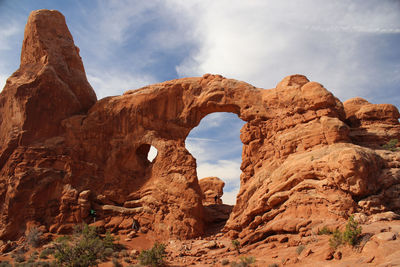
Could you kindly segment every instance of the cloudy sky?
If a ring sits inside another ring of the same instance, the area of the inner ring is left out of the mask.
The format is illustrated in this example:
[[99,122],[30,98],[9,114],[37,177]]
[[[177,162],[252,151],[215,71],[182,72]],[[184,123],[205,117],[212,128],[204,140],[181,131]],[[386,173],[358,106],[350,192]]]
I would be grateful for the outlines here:
[[[76,44],[80,49],[88,77],[99,98],[114,95],[149,84],[187,76],[200,76],[205,73],[218,73],[230,78],[243,80],[261,88],[273,88],[284,76],[297,73],[304,74],[311,80],[318,81],[343,101],[356,96],[361,96],[374,103],[391,103],[400,106],[400,0],[341,0],[331,1],[309,0],[254,0],[250,1],[224,0],[144,0],[140,1],[108,0],[64,1],[46,0],[0,0],[0,88],[4,88],[5,81],[18,67],[25,23],[30,11],[37,9],[57,9],[64,14]],[[241,145],[238,132],[243,124],[234,114],[210,114],[191,133],[186,142],[187,148],[198,159],[198,177],[218,176],[226,182],[224,201],[234,203],[239,182],[241,155]]]

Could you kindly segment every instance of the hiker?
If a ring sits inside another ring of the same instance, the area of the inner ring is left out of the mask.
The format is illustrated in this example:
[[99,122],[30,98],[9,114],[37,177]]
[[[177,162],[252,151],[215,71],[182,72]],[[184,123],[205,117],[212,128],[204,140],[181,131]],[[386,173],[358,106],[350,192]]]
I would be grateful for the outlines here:
[[133,219],[132,229],[138,231],[140,227],[139,222],[135,219]]
[[90,212],[90,216],[93,217],[93,224],[96,220],[96,211],[93,209],[91,209]]

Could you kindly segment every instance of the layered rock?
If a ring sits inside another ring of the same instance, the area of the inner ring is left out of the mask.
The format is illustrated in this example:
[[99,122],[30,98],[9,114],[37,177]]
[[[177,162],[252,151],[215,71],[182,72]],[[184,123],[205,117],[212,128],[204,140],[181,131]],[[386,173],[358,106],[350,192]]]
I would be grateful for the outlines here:
[[[304,232],[323,223],[344,221],[350,213],[361,212],[367,215],[388,211],[398,212],[400,153],[369,145],[368,138],[360,137],[356,132],[376,123],[389,126],[391,131],[379,131],[380,140],[386,140],[399,135],[398,110],[392,106],[369,106],[362,101],[347,102],[345,106],[319,83],[309,81],[304,75],[293,75],[285,78],[273,89],[260,89],[246,83],[216,75],[207,74],[202,77],[179,79],[132,90],[120,96],[105,98],[95,103],[95,96],[86,79],[81,60],[61,14],[55,11],[42,10],[31,13],[26,29],[20,69],[9,78],[0,98],[1,121],[0,140],[0,197],[2,205],[0,209],[0,236],[4,239],[15,239],[25,232],[27,225],[38,225],[52,232],[61,233],[68,232],[74,224],[93,220],[88,213],[92,208],[97,212],[96,219],[101,226],[115,230],[127,228],[135,218],[142,228],[154,232],[163,238],[171,237],[188,238],[204,234],[207,217],[203,205],[203,193],[196,174],[196,161],[185,147],[185,140],[191,130],[198,125],[203,117],[214,112],[231,112],[247,122],[240,131],[243,144],[241,185],[236,204],[224,229],[229,235],[240,238],[242,243],[251,243],[275,234]],[[151,145],[158,149],[157,157],[151,162],[146,158]]]
[[221,198],[223,194],[223,188],[225,184],[222,180],[217,177],[207,177],[199,180],[199,184],[202,192],[204,196],[204,198],[202,202],[203,205],[218,204],[222,204],[222,200]]
[[[12,231],[5,227],[1,227],[12,236],[24,229],[23,223],[37,211],[41,210],[40,216],[45,223],[49,223],[58,213],[59,198],[63,187],[66,155],[64,149],[62,137],[56,137],[64,132],[61,121],[73,115],[86,113],[96,101],[96,95],[87,80],[79,52],[67,27],[63,15],[57,11],[40,10],[32,12],[27,22],[21,56],[20,68],[8,79],[0,97],[1,118],[0,123],[0,173],[1,181],[0,196],[3,203],[1,213],[3,226],[8,225]],[[39,145],[42,141],[47,143]]]
[[350,136],[353,141],[358,144],[375,148],[382,146],[392,139],[400,140],[400,128],[399,121],[400,115],[398,109],[394,106],[390,104],[370,104],[367,100],[360,98],[354,98],[346,101],[344,103],[346,114],[346,122],[351,128]]

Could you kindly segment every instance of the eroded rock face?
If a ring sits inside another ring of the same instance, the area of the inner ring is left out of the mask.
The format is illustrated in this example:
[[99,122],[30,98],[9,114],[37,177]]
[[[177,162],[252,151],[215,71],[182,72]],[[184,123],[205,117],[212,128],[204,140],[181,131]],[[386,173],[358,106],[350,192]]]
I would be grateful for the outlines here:
[[[97,102],[93,90],[87,82],[81,60],[61,14],[55,11],[42,10],[31,13],[26,29],[20,69],[10,77],[0,97],[1,122],[0,139],[0,197],[2,205],[0,209],[0,236],[4,239],[15,239],[24,233],[28,224],[34,224],[53,232],[68,232],[75,223],[94,221],[88,211],[95,210],[98,223],[113,230],[126,229],[135,218],[143,229],[155,232],[162,238],[175,237],[186,238],[202,235],[205,231],[205,212],[202,201],[203,193],[196,175],[196,161],[185,147],[185,140],[191,130],[198,125],[203,117],[214,112],[231,112],[247,122],[240,131],[243,144],[241,185],[236,204],[224,229],[231,236],[239,237],[242,243],[251,243],[277,233],[304,232],[322,223],[344,221],[349,214],[359,211],[368,215],[389,211],[400,212],[399,194],[400,154],[365,145],[366,139],[355,133],[373,121],[390,126],[391,132],[380,131],[379,136],[383,140],[399,135],[398,110],[392,106],[369,106],[362,101],[349,102],[344,105],[319,83],[309,81],[304,75],[293,75],[285,78],[273,89],[260,89],[244,82],[208,74],[201,77],[174,80],[129,91],[120,96],[105,98]],[[151,145],[158,149],[157,157],[150,163],[146,158]]]
[[390,104],[370,104],[367,100],[360,98],[354,98],[346,101],[344,103],[346,114],[346,121],[351,128],[350,137],[355,143],[376,148],[382,146],[392,139],[396,139],[400,140],[400,128],[399,121],[400,115],[398,109],[394,106]]
[[218,204],[222,204],[222,200],[221,198],[223,194],[223,188],[225,184],[222,180],[217,177],[207,177],[199,180],[199,184],[202,192],[204,196],[203,201],[202,200],[203,205]]

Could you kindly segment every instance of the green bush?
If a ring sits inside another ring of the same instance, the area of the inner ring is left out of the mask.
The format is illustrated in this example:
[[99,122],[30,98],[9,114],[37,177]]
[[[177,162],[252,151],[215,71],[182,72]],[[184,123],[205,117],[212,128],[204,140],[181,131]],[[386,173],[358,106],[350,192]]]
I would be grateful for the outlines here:
[[122,267],[123,265],[119,262],[117,258],[113,258],[112,261],[114,267]]
[[61,236],[57,238],[56,241],[56,242],[61,243],[65,241],[70,241],[71,239],[71,237],[69,236]]
[[391,139],[389,142],[382,146],[382,148],[392,151],[393,151],[393,152],[398,150],[396,146],[398,142],[398,139]]
[[354,217],[353,215],[349,217],[348,222],[346,226],[345,232],[343,234],[343,240],[349,244],[349,245],[353,246],[355,245],[357,241],[359,236],[361,235],[362,229],[362,228],[358,226],[358,221],[357,223],[354,219]]
[[72,239],[68,241],[69,240],[64,239],[60,242],[55,243],[55,247],[56,247],[54,256],[59,266],[79,267],[94,266],[98,264],[98,260],[104,258],[104,254],[105,250],[111,246],[109,237],[105,237],[108,239],[105,242],[97,233],[95,227],[91,227],[87,225],[83,225],[80,231],[76,229],[75,233]]
[[165,244],[161,244],[156,242],[153,247],[149,250],[142,250],[138,258],[140,263],[140,264],[148,266],[154,266],[152,267],[161,266],[164,262],[165,248],[166,248]]
[[246,267],[251,266],[251,264],[255,263],[256,260],[255,259],[253,256],[248,256],[250,257],[240,257],[240,261],[238,262],[233,262],[229,265],[232,267]]
[[233,240],[231,241],[232,245],[234,248],[238,253],[239,255],[240,253],[240,243],[239,241],[235,239],[236,240]]
[[26,260],[24,255],[19,253],[15,255],[14,261],[18,263],[24,262]]
[[124,249],[120,251],[120,256],[123,257],[129,257],[129,252],[125,249]]
[[40,244],[40,238],[43,233],[36,227],[32,227],[26,236],[26,240],[28,244],[35,248],[39,246]]
[[223,259],[221,262],[222,265],[224,266],[229,264],[229,260],[227,259]]
[[296,248],[296,252],[299,256],[301,253],[305,248],[305,246],[304,245],[300,245]]
[[361,234],[362,230],[362,228],[358,226],[358,221],[357,223],[354,219],[354,215],[350,216],[346,225],[345,231],[343,233],[336,229],[333,233],[332,237],[329,241],[330,246],[335,249],[344,243],[348,243],[349,245],[353,246],[357,243],[358,239]]
[[36,251],[32,253],[31,254],[28,261],[33,261],[31,260],[35,261],[38,257],[38,254]]
[[319,229],[317,234],[320,235],[329,235],[333,233],[333,231],[327,227],[325,226],[321,229]]
[[47,259],[49,255],[52,255],[50,254],[54,253],[54,249],[47,248],[43,250],[42,250],[39,256],[40,259]]
[[0,263],[0,267],[12,267],[12,265],[8,262],[10,261],[1,261]]
[[332,233],[332,237],[329,240],[329,244],[331,248],[335,249],[341,245],[343,244],[343,236],[342,232],[341,232],[337,229]]
[[109,248],[114,249],[115,247],[115,243],[113,243],[117,240],[116,239],[114,236],[113,237],[109,231],[107,231],[103,239],[103,243],[105,247],[105,248]]
[[108,247],[105,248],[103,253],[105,257],[109,257],[113,255],[114,250],[112,248]]

